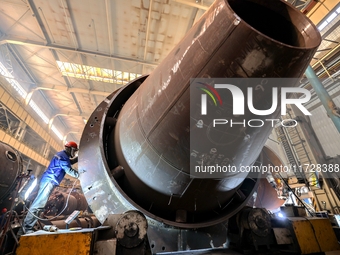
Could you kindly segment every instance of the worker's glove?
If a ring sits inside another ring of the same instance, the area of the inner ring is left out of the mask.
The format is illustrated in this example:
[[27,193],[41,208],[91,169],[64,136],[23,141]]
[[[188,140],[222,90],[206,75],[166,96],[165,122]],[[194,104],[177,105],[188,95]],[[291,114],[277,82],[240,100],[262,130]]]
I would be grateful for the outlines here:
[[79,172],[76,170],[72,168],[70,168],[66,171],[67,173],[67,174],[75,178],[78,178],[79,176]]

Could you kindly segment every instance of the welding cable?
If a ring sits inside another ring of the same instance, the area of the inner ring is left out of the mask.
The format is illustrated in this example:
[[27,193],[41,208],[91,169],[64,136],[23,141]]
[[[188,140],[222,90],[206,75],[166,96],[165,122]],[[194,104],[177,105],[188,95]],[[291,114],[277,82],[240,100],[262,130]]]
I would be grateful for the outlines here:
[[25,205],[24,205],[28,212],[34,217],[39,220],[48,221],[52,220],[58,217],[64,212],[68,205],[70,194],[71,196],[71,192],[72,192],[75,185],[78,180],[77,178],[74,182],[72,187],[69,193],[68,194],[65,207],[64,207],[59,214],[51,218],[41,218],[35,215],[34,214],[34,213],[30,211],[28,207]]

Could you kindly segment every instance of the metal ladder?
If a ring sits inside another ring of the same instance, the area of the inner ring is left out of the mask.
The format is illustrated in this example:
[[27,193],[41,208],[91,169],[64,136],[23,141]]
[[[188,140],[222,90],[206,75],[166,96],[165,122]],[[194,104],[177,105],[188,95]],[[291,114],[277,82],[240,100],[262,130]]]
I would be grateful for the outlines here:
[[[295,117],[294,113],[288,110],[288,115],[286,116],[285,127],[281,125],[276,127],[276,132],[281,141],[282,146],[284,150],[288,160],[291,166],[298,165],[303,167],[300,169],[296,169],[294,173],[299,183],[304,184],[313,193],[312,202],[316,209],[316,205],[322,211],[322,206],[319,200],[319,196],[324,194],[323,190],[320,187],[317,176],[313,173],[307,171],[306,167],[312,164],[317,164],[317,162],[313,162],[313,160],[310,156],[308,150],[312,153],[309,147],[308,141],[305,141],[304,136],[303,129],[298,125],[294,127],[295,122],[289,122],[288,119],[293,119],[298,122],[300,121],[299,117]],[[313,206],[303,201],[303,204],[311,211],[315,212]],[[285,118],[281,119],[285,121]]]
[[293,145],[291,140],[291,136],[292,134],[287,131],[285,127],[279,125],[276,129],[277,135],[279,139],[280,140],[291,168],[294,169],[294,173],[299,183],[305,183],[306,181],[306,177],[302,171],[300,171],[299,167],[300,163],[299,160],[296,155],[293,151]]

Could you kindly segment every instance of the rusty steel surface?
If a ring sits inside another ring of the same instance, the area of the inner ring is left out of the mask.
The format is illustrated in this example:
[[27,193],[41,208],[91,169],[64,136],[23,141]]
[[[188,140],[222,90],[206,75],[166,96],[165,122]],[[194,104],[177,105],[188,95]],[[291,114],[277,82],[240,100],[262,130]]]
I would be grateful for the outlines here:
[[77,205],[76,210],[85,211],[87,209],[88,205],[86,199],[84,195],[79,193],[76,191],[72,191],[71,193],[71,197],[72,195],[77,201]]
[[[278,194],[276,189],[268,182],[266,178],[262,178],[260,181],[258,188],[256,191],[257,193],[255,201],[251,204],[247,204],[253,206],[260,208],[265,208],[269,210],[277,210],[281,206],[284,204],[285,200],[281,199],[278,198]],[[268,165],[279,166],[283,165],[283,164],[276,154],[269,148],[264,146],[263,151],[264,155],[263,160],[263,165]],[[272,172],[272,174],[276,174],[274,173]]]
[[68,196],[68,194],[64,192],[58,191],[53,191],[48,200],[44,208],[44,215],[50,216],[54,216],[59,214],[62,212],[63,215],[69,215],[75,210],[79,210],[76,205],[78,204],[77,199],[73,196],[72,195]]
[[281,199],[278,198],[278,196],[277,192],[271,185],[267,180],[268,179],[261,178],[257,191],[257,194],[255,202],[253,205],[259,208],[265,208],[269,210],[274,210],[279,208],[284,204],[285,200]]
[[[152,252],[170,251],[184,249],[192,239],[201,240],[190,243],[190,248],[210,247],[209,240],[213,240],[219,245],[223,245],[224,231],[224,222],[243,207],[258,185],[258,179],[250,179],[244,174],[228,176],[221,180],[205,179],[191,179],[189,174],[190,154],[190,110],[190,78],[219,77],[301,77],[321,40],[320,36],[316,28],[305,16],[283,1],[230,1],[217,0],[159,66],[148,76],[141,77],[113,93],[98,106],[89,119],[83,132],[80,145],[78,169],[81,173],[80,177],[82,189],[90,207],[101,223],[110,215],[132,210],[139,210],[147,216],[149,226],[148,234],[153,244]],[[225,153],[231,157],[236,155],[244,159],[243,164],[253,164],[258,158],[271,129],[267,127],[259,131],[247,130],[251,137],[247,146],[239,147],[238,140],[224,147]],[[117,169],[124,169],[123,173],[117,174]]]
[[54,190],[50,196],[44,208],[44,215],[49,216],[53,216],[57,215],[61,213],[63,215],[69,215],[75,210],[81,211],[85,211],[88,207],[85,196],[75,191],[73,191],[70,193],[63,192],[58,190]]
[[[85,228],[95,228],[100,226],[101,224],[98,220],[94,215],[83,215],[79,217],[78,217],[69,224],[68,225],[65,223],[66,217],[62,217],[62,219],[57,219],[49,220],[48,218],[45,220],[41,220],[40,222],[42,227],[46,225],[54,225],[58,228],[60,229],[64,229],[68,228],[69,229],[78,227]],[[40,226],[36,228],[41,230]]]

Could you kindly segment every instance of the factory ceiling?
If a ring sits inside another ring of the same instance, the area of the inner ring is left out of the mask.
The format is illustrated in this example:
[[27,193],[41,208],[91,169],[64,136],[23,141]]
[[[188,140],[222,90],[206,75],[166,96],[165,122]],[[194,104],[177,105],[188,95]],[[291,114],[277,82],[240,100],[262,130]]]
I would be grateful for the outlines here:
[[[150,73],[165,57],[202,15],[213,1],[209,0],[114,0],[0,0],[0,71],[14,86],[19,84],[23,90],[21,99],[31,106],[33,101],[45,115],[45,124],[55,130],[61,140],[79,140],[86,121],[94,109],[105,97],[131,80],[141,75]],[[313,61],[314,68],[320,68],[321,61],[335,54],[339,47],[339,34],[328,34],[328,40]],[[312,1],[292,1],[300,10],[306,10]],[[328,25],[339,29],[339,21]]]

